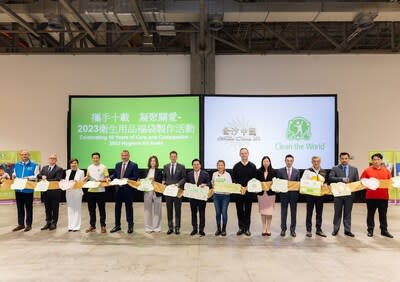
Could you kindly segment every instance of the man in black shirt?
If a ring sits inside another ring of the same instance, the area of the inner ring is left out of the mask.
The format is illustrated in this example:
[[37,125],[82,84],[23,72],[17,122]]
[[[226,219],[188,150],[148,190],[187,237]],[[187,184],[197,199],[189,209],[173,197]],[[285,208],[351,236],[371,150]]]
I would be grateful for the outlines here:
[[[250,227],[251,212],[253,199],[255,195],[246,191],[245,195],[239,195],[235,194],[234,197],[236,203],[236,207],[238,220],[239,229],[237,233],[238,236],[244,234],[247,236],[251,236]],[[257,170],[256,165],[249,161],[248,160],[249,153],[247,148],[241,148],[240,153],[241,161],[235,164],[232,171],[232,179],[234,183],[237,183],[246,188],[249,180],[256,178]]]

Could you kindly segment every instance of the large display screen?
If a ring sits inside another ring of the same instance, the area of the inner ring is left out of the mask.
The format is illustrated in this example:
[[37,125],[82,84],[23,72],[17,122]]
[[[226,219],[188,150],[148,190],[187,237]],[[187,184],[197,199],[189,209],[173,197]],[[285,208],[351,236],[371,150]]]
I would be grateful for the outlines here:
[[244,147],[248,148],[250,154],[249,159],[259,167],[263,156],[268,155],[271,159],[274,168],[283,167],[285,155],[292,154],[295,159],[294,166],[301,169],[311,167],[311,156],[320,156],[322,168],[330,168],[335,164],[336,146],[336,95],[319,96],[289,96],[283,97],[267,96],[206,96],[204,102],[204,163],[206,168],[215,168],[217,160],[221,159],[225,161],[227,168],[232,168],[234,164],[240,160],[239,155],[240,148]]
[[200,140],[200,102],[198,96],[163,96],[133,97],[104,97],[70,96],[69,129],[69,157],[79,159],[81,168],[86,168],[91,162],[91,154],[98,151],[101,155],[101,161],[110,168],[114,168],[115,163],[120,161],[120,152],[125,149],[130,150],[131,160],[139,164],[139,168],[147,168],[147,162],[150,155],[155,155],[159,158],[160,166],[169,162],[169,152],[173,150],[178,151],[178,162],[190,167],[192,159],[199,158]]

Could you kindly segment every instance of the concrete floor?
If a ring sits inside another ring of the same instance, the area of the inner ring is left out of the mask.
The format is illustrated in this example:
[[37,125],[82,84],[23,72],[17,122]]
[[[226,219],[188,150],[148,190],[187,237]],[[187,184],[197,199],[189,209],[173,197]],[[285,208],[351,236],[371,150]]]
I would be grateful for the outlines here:
[[[329,238],[305,238],[305,204],[299,204],[297,238],[279,236],[280,208],[277,204],[273,221],[272,237],[260,237],[261,227],[257,204],[253,205],[252,222],[252,237],[236,237],[237,223],[234,203],[230,205],[229,212],[228,237],[214,237],[215,225],[215,213],[212,203],[207,205],[206,236],[202,238],[189,236],[190,228],[190,209],[188,203],[183,203],[182,235],[165,235],[166,226],[165,205],[163,209],[163,232],[159,234],[145,234],[143,226],[143,203],[135,203],[135,231],[132,235],[126,233],[126,223],[123,227],[123,232],[116,234],[87,234],[82,231],[88,227],[88,218],[87,205],[83,204],[83,224],[81,232],[67,233],[66,204],[60,206],[60,219],[57,231],[40,231],[40,227],[44,224],[44,206],[35,204],[33,230],[27,233],[20,232],[16,233],[10,232],[16,222],[16,207],[12,205],[0,205],[0,281],[209,281],[396,281],[400,281],[398,269],[400,260],[400,207],[390,207],[388,214],[389,230],[396,237],[392,239],[382,238],[376,228],[374,238],[366,237],[366,209],[364,204],[355,204],[353,212],[353,230],[355,238],[344,237],[342,229],[337,237],[331,237],[333,206],[330,202],[324,206],[323,229]],[[114,203],[107,203],[107,230],[113,227]]]

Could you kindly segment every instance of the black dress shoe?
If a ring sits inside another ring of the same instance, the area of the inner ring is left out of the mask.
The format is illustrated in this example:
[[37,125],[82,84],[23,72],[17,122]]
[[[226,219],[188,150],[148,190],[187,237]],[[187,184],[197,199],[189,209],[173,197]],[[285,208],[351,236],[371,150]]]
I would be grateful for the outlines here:
[[24,230],[24,232],[27,232],[31,230],[32,229],[31,225],[27,225]]
[[238,236],[242,235],[243,233],[244,235],[244,230],[240,229],[239,229],[236,234]]
[[392,238],[393,238],[393,234],[392,236],[388,231],[384,231],[380,233],[382,234],[381,235],[385,237]]
[[347,236],[351,237],[355,237],[355,236],[352,232],[348,231],[346,231],[343,233]]
[[69,229],[68,232],[73,232],[73,230],[71,229]]
[[295,231],[292,231],[290,235],[293,237],[296,237],[296,235]]
[[51,224],[49,228],[49,231],[55,230],[57,228],[55,224]]
[[281,231],[280,235],[281,237],[285,237],[286,233],[286,231]]
[[[337,236],[338,232],[339,231],[333,231],[332,234],[332,236]],[[346,235],[346,232],[345,233]]]
[[19,225],[15,227],[12,231],[13,232],[20,231],[18,230],[22,230],[26,227],[23,225]]
[[248,230],[247,230],[243,233],[247,236],[251,236],[251,232]]
[[204,231],[200,231],[199,233],[201,237],[204,237],[206,235]]
[[327,237],[327,235],[321,230],[320,230],[316,232],[316,235],[323,237]]
[[128,228],[127,233],[130,234],[134,233],[133,232],[133,227],[131,226],[129,227]]
[[369,237],[373,237],[373,232],[372,231],[368,231],[367,236]]
[[195,229],[194,228],[190,234],[190,236],[193,236],[197,234],[199,232]]
[[312,237],[312,235],[311,231],[307,231],[306,234],[307,237]]
[[175,234],[178,235],[180,234],[180,229],[179,228],[175,228]]
[[48,224],[44,225],[41,229],[42,230],[46,230],[50,228],[50,224]]
[[110,230],[110,233],[114,233],[120,231],[121,229],[121,227],[120,226],[116,226]]
[[267,236],[268,233],[261,232],[263,233],[260,235],[264,236]]
[[167,234],[167,235],[171,235],[173,232],[173,230],[172,229],[168,229]]

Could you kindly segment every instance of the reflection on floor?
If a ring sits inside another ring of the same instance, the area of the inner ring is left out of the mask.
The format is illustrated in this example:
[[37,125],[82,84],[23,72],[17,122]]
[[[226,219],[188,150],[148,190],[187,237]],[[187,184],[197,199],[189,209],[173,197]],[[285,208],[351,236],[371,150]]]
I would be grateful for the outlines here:
[[[206,236],[202,238],[198,236],[191,237],[190,210],[188,203],[183,203],[182,234],[166,236],[166,210],[163,206],[163,233],[144,234],[143,219],[143,203],[134,203],[135,219],[135,233],[126,234],[126,224],[123,225],[123,231],[116,234],[85,233],[88,223],[87,207],[84,202],[81,232],[71,233],[67,232],[66,204],[60,206],[60,220],[56,231],[40,231],[40,227],[44,224],[44,206],[35,204],[33,230],[27,233],[20,232],[12,233],[11,229],[16,225],[16,208],[13,204],[0,206],[0,281],[208,281],[387,281],[400,279],[398,273],[400,258],[400,207],[390,207],[388,213],[389,231],[396,237],[392,239],[382,238],[377,227],[373,238],[366,237],[366,204],[355,204],[353,211],[353,231],[357,237],[351,238],[343,235],[343,227],[337,237],[331,237],[332,227],[333,204],[324,204],[323,229],[329,238],[314,237],[308,239],[305,235],[305,204],[299,204],[298,215],[297,238],[280,238],[280,205],[276,204],[271,237],[262,237],[260,218],[257,204],[253,205],[251,237],[236,236],[237,222],[234,203],[230,204],[229,210],[228,237],[214,237],[215,227],[215,214],[213,204],[208,202],[206,214]],[[107,229],[112,229],[114,221],[114,203],[107,203]],[[379,227],[377,215],[375,225]]]

